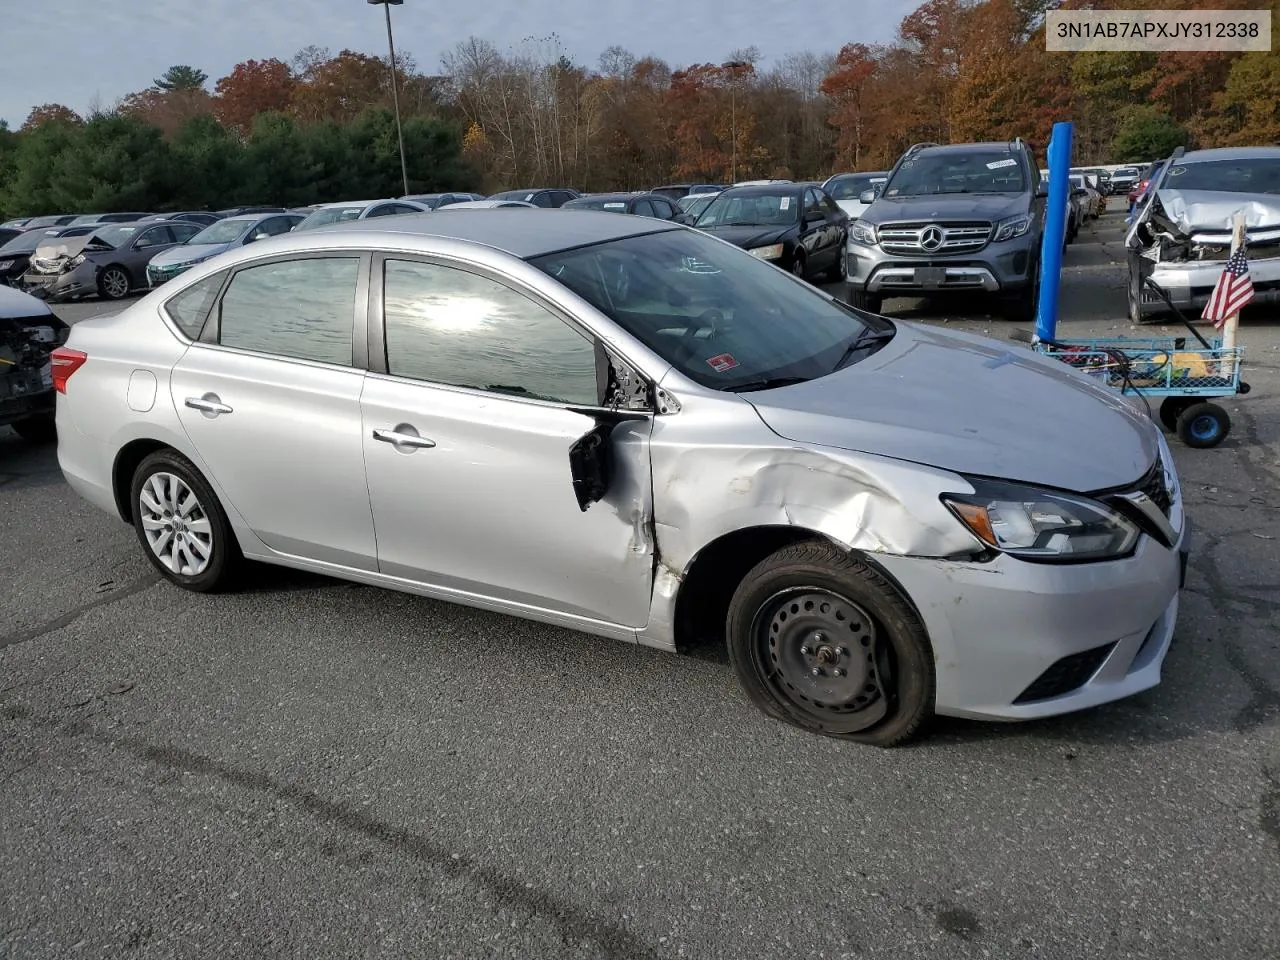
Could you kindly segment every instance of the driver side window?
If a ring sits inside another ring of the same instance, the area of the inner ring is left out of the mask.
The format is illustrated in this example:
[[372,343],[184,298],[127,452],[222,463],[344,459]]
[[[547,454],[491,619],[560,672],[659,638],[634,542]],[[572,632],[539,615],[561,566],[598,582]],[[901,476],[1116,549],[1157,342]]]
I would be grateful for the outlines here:
[[392,375],[444,385],[472,388],[511,396],[591,406],[603,403],[595,342],[530,298],[490,278],[453,267],[417,261],[387,260],[382,273],[387,371]]

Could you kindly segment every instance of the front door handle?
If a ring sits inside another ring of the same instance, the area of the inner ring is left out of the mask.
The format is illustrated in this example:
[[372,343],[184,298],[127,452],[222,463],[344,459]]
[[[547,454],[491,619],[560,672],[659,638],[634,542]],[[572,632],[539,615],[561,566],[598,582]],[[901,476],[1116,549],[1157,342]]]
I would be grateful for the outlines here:
[[398,429],[394,430],[384,429],[373,429],[372,434],[374,440],[391,443],[395,445],[416,448],[431,448],[436,446],[434,441],[416,434],[402,432]]
[[221,402],[215,394],[207,394],[201,397],[187,397],[184,402],[187,407],[198,410],[206,414],[214,416],[222,414],[231,414],[234,408]]

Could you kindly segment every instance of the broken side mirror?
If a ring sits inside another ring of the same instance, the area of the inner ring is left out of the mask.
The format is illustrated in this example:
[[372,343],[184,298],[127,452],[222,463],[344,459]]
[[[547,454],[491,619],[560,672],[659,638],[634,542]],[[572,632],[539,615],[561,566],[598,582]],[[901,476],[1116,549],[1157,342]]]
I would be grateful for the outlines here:
[[608,494],[614,475],[613,431],[621,423],[648,419],[652,407],[650,386],[639,374],[596,342],[597,369],[604,403],[598,407],[570,407],[571,411],[592,418],[595,425],[569,447],[569,461],[572,484],[579,507],[583,512]]

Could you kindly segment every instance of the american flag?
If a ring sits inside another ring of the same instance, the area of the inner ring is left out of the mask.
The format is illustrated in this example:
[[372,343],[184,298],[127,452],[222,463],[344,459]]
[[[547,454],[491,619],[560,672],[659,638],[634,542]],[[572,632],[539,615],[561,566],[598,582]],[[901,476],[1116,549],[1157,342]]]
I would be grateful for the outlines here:
[[1213,323],[1215,328],[1221,328],[1229,316],[1237,313],[1254,298],[1254,290],[1249,273],[1244,247],[1242,247],[1229,257],[1202,313],[1202,318]]

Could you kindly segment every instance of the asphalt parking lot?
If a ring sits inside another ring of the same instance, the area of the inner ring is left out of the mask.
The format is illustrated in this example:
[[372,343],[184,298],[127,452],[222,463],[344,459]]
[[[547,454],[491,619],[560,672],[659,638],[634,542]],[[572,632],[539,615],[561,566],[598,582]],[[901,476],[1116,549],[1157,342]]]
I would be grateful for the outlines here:
[[[752,709],[717,651],[679,657],[399,594],[264,568],[246,593],[195,597],[158,582],[128,527],[81,501],[62,481],[52,448],[31,447],[0,428],[0,815],[0,957],[127,957],[897,958],[1280,957],[1280,317],[1256,316],[1242,325],[1252,394],[1228,403],[1235,429],[1221,448],[1200,451],[1173,444],[1196,537],[1178,630],[1161,687],[1128,701],[1070,717],[1009,727],[940,720],[931,739],[894,752],[842,744],[781,726]],[[1065,256],[1062,334],[1125,335],[1119,213],[1087,227]],[[887,312],[1006,337],[1013,323],[889,300]],[[57,308],[71,322],[111,308],[89,302]]]

